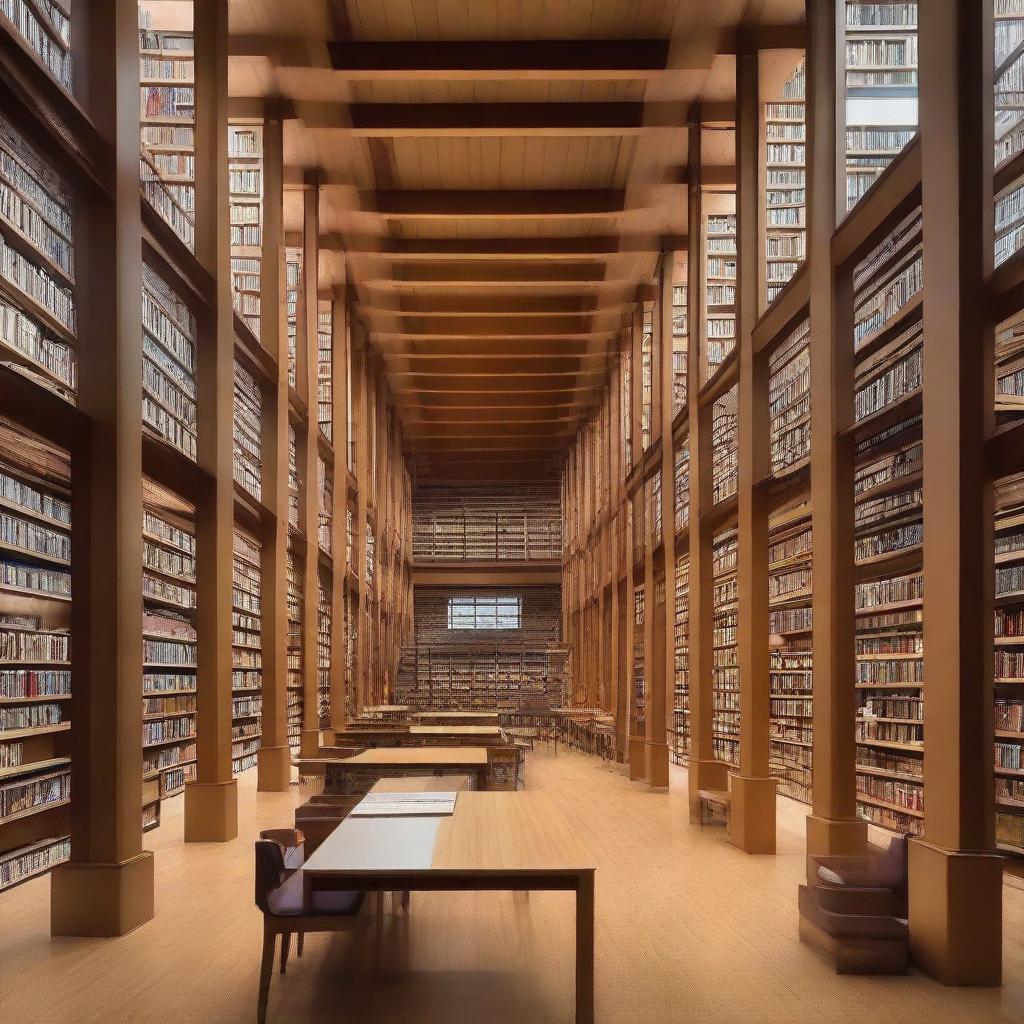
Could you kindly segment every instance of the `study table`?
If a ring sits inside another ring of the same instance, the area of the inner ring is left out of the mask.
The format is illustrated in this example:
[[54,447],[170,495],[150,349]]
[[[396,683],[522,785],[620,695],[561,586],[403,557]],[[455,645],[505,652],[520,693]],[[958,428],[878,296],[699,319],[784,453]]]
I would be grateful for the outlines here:
[[351,745],[363,747],[390,747],[434,745],[446,746],[473,745],[499,745],[507,742],[500,727],[496,725],[447,725],[377,726],[366,728],[359,723],[334,732],[334,745]]
[[351,793],[366,792],[379,779],[400,775],[469,775],[475,779],[476,788],[481,790],[487,787],[489,761],[487,748],[470,746],[452,747],[423,746],[419,747],[384,747],[369,749],[348,758],[323,761],[325,773],[325,793]]
[[314,891],[566,891],[575,893],[575,983],[577,1024],[593,1024],[594,932],[594,895],[595,867],[573,829],[548,796],[542,792],[490,793],[463,791],[457,794],[454,813],[440,816],[347,817],[305,862],[303,873],[305,902],[310,905]]
[[420,725],[490,725],[497,726],[499,722],[499,713],[495,711],[485,711],[423,711],[414,713],[411,717]]

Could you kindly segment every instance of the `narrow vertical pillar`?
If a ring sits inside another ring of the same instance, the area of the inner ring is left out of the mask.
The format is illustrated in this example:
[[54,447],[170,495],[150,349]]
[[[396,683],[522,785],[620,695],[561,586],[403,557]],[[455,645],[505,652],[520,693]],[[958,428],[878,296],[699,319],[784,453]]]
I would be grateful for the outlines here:
[[346,559],[346,525],[348,501],[348,476],[347,459],[348,437],[347,396],[348,383],[347,328],[348,311],[344,288],[340,288],[332,303],[332,440],[333,462],[332,557],[332,619],[330,685],[330,728],[335,731],[344,729],[347,722],[346,690],[347,626],[345,615]]
[[992,0],[941,0],[929,5],[920,25],[920,103],[924,253],[925,390],[923,412],[924,452],[924,613],[927,629],[924,658],[925,687],[924,836],[910,843],[909,915],[912,956],[919,966],[947,985],[999,985],[1002,977],[1002,858],[994,852],[993,743],[993,509],[991,481],[985,478],[984,444],[993,426],[993,338],[979,311],[985,308],[985,279],[993,261],[992,216]]
[[812,599],[814,685],[812,814],[807,817],[807,851],[809,855],[835,855],[860,851],[866,842],[866,825],[856,815],[855,740],[856,699],[854,645],[854,466],[852,441],[836,434],[853,420],[853,374],[852,335],[838,336],[839,311],[843,310],[843,324],[852,331],[849,286],[839,289],[831,262],[831,242],[839,199],[836,184],[843,135],[835,126],[845,124],[844,91],[837,89],[837,37],[842,30],[844,5],[836,0],[812,0],[808,3],[807,164],[808,192],[807,251],[810,295],[811,451],[812,547],[814,582]]
[[[642,407],[643,403],[642,368],[643,307],[636,303],[631,309],[629,340],[632,355],[631,398],[631,420],[630,424],[632,460],[630,472],[633,482],[632,493],[627,486],[627,502],[631,502],[634,507],[632,544],[627,553],[629,612],[635,623],[635,603],[634,598],[636,579],[635,540],[637,536],[643,537],[646,564],[646,553],[650,547],[646,526],[643,468],[644,455],[642,425]],[[644,780],[646,771],[645,748],[645,732],[638,731],[635,678],[634,651],[632,646],[628,652],[630,676],[628,692],[630,712],[629,771],[631,780]],[[648,589],[644,578],[644,625],[640,635],[644,647],[645,697],[649,695],[650,683],[646,670],[647,626],[653,615],[653,591]],[[639,502],[633,501],[633,495],[639,495]],[[637,637],[634,630],[634,646]]]
[[317,407],[318,385],[318,333],[319,185],[315,172],[307,175],[303,192],[302,269],[296,350],[298,391],[306,406],[306,418],[296,426],[298,455],[300,462],[300,525],[303,536],[304,588],[305,617],[303,635],[303,718],[300,742],[302,757],[315,757],[320,745],[319,691],[319,583],[320,575],[319,518],[320,496],[319,469],[319,429]]
[[730,842],[749,853],[775,853],[776,838],[776,782],[769,774],[769,748],[768,511],[764,490],[757,485],[770,473],[767,362],[754,356],[752,332],[758,318],[759,211],[761,206],[759,182],[759,60],[757,50],[744,47],[737,57],[737,177],[739,404],[738,413],[738,612],[737,647],[740,682],[740,770],[731,774]]
[[72,584],[73,659],[71,860],[51,873],[51,930],[53,935],[103,936],[124,934],[153,917],[153,856],[142,848],[142,577],[142,438],[141,217],[138,186],[138,12],[112,0],[99,0],[84,10],[89,113],[113,155],[112,196],[83,203],[78,220],[81,240],[76,299],[82,351],[89,355],[80,362],[78,404],[93,426],[74,441],[71,452],[73,481]]
[[230,270],[230,228],[227,106],[228,102],[227,59],[228,19],[227,0],[202,0],[194,5],[196,117],[195,141],[196,256],[216,283],[216,306],[200,320],[200,342],[197,348],[198,463],[206,470],[211,484],[197,506],[197,760],[195,781],[186,782],[184,798],[185,838],[189,841],[227,841],[237,836],[237,787],[232,768],[233,434],[234,324]]
[[664,603],[654,609],[660,617],[659,643],[653,654],[658,668],[649,698],[647,742],[647,780],[653,788],[667,788],[669,783],[669,756],[667,733],[669,697],[674,681],[674,655],[673,632],[675,613],[675,500],[672,428],[673,390],[673,369],[672,290],[675,254],[667,251],[661,261],[657,315],[655,321],[655,373],[651,383],[657,395],[655,425],[661,437],[661,466],[662,537],[661,554],[665,595]]
[[[287,734],[287,654],[288,632],[287,595],[289,402],[286,287],[283,218],[283,123],[277,109],[269,110],[264,123],[264,186],[261,273],[261,341],[276,362],[277,383],[272,393],[266,395],[262,433],[262,489],[264,508],[261,563],[261,643],[262,689],[261,744],[257,756],[258,789],[262,791],[285,791],[290,782],[290,753]],[[310,609],[305,609],[307,628]]]
[[699,789],[724,789],[727,781],[725,765],[714,757],[712,724],[713,714],[713,582],[711,530],[701,520],[702,512],[712,504],[711,426],[710,409],[702,409],[699,399],[707,342],[704,314],[703,257],[705,236],[700,172],[701,164],[702,131],[698,124],[689,131],[689,185],[688,230],[689,240],[687,306],[690,342],[687,353],[688,403],[688,435],[690,475],[689,548],[689,680],[691,748],[688,766],[688,795],[691,821],[700,821]]
[[[620,492],[619,483],[622,463],[621,440],[621,415],[619,398],[620,358],[617,352],[611,362],[608,402],[608,456],[606,478],[607,538],[610,597],[610,626],[608,680],[608,713],[616,716],[620,689],[623,685],[620,666],[620,647],[622,643],[620,592],[621,555],[619,541],[619,529],[621,522]],[[619,750],[619,724],[616,718],[616,755]]]

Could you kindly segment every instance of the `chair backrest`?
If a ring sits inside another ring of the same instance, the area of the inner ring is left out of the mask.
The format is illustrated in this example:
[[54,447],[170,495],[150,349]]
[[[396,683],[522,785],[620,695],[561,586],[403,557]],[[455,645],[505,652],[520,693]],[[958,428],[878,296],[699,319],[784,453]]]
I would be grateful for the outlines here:
[[282,884],[285,869],[282,847],[275,839],[262,839],[255,842],[255,901],[258,908],[265,913],[269,913],[269,897]]

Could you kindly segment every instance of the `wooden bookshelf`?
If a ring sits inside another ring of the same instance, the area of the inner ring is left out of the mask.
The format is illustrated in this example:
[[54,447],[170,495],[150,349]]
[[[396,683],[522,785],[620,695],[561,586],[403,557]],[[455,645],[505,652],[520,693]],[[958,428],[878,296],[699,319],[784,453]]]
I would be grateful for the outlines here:
[[262,616],[263,612],[261,562],[262,547],[258,539],[236,524],[234,531],[232,634],[232,768],[235,775],[255,767],[261,729],[262,705]]

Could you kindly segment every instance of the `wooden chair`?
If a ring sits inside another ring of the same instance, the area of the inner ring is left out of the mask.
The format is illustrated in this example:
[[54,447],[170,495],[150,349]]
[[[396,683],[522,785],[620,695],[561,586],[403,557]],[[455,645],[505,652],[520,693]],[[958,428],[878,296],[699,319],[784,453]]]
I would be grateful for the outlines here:
[[278,829],[267,829],[260,832],[260,840],[274,840],[282,846],[285,870],[290,873],[301,867],[304,863],[305,849],[305,836],[301,829],[280,828]]
[[264,1024],[277,936],[282,936],[280,967],[281,974],[285,975],[292,932],[298,934],[297,955],[302,956],[304,933],[309,932],[338,932],[354,930],[363,923],[360,913],[364,897],[363,892],[319,892],[314,894],[310,908],[304,905],[302,869],[289,870],[286,866],[284,848],[275,838],[261,839],[255,843],[255,902],[263,914],[264,932],[257,1015],[258,1024]]

